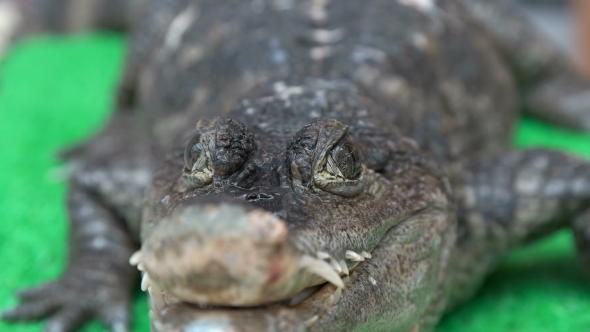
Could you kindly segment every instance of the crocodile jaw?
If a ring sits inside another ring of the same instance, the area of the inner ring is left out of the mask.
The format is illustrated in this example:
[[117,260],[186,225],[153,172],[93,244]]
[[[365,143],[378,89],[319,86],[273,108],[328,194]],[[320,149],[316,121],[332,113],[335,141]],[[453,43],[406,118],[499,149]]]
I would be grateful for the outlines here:
[[[142,290],[150,290],[152,297],[161,290],[184,302],[218,306],[247,307],[263,305],[292,298],[309,287],[328,282],[342,289],[344,285],[340,275],[349,271],[345,262],[331,264],[318,255],[310,255],[300,250],[290,236],[285,222],[271,213],[260,209],[248,210],[240,206],[223,203],[219,205],[190,204],[179,209],[161,222],[157,229],[144,243],[141,250],[132,257],[131,262],[144,272]],[[155,296],[154,302],[158,305],[161,301]]]

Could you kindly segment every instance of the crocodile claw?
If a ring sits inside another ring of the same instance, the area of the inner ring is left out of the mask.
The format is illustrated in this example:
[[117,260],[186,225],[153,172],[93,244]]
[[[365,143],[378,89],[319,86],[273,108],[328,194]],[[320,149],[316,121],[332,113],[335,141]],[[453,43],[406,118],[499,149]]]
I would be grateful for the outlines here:
[[[17,293],[20,303],[15,307],[0,313],[0,318],[9,321],[28,321],[49,318],[43,332],[68,332],[76,330],[90,320],[95,319],[100,321],[113,332],[129,332],[129,296],[127,289],[123,289],[115,284],[115,278],[98,285],[94,278],[99,275],[99,271],[90,271],[86,270],[76,273],[67,273],[61,280],[24,290]],[[86,272],[80,279],[80,272]]]

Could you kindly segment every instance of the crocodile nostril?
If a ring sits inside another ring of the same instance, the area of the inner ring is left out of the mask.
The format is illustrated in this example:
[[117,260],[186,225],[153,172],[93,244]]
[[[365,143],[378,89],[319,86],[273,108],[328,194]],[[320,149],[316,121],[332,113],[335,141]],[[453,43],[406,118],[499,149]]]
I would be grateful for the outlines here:
[[263,200],[268,200],[273,199],[273,196],[269,194],[261,193],[257,194],[249,194],[245,196],[245,200],[248,202],[258,201]]

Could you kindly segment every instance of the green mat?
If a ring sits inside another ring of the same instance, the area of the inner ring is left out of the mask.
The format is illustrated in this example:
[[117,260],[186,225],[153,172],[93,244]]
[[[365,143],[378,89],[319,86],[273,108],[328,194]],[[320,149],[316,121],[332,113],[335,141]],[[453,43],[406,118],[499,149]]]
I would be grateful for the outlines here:
[[[110,100],[122,62],[125,41],[121,36],[106,34],[95,34],[68,38],[39,38],[23,42],[10,52],[0,71],[0,213],[2,224],[0,230],[0,309],[17,304],[12,291],[57,277],[64,268],[67,230],[64,205],[65,183],[55,182],[52,172],[59,166],[52,153],[57,149],[86,138],[108,118],[111,107]],[[497,331],[549,331],[553,332],[590,331],[590,281],[577,263],[569,231],[563,231],[540,243],[517,251],[507,259],[499,271],[492,276],[475,299],[445,318],[437,331],[443,332],[460,331],[480,332]],[[517,146],[543,145],[568,150],[590,159],[590,135],[569,132],[555,128],[530,118],[522,118],[515,140]],[[133,306],[134,318],[132,331],[148,331],[146,296],[137,292]],[[43,323],[25,324],[7,324],[0,321],[0,331],[40,331]],[[91,323],[83,331],[105,331],[98,323]]]

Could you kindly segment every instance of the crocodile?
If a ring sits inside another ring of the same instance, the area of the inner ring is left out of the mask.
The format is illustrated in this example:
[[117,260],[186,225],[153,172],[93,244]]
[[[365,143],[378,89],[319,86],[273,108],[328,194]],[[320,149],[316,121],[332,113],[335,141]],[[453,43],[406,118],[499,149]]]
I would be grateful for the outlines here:
[[[273,0],[227,1],[210,0],[82,1],[0,0],[5,30],[16,36],[38,31],[72,31],[92,27],[132,29],[126,66],[117,95],[117,110],[103,130],[88,141],[61,154],[70,167],[67,203],[71,228],[68,265],[61,279],[17,293],[20,305],[1,314],[2,319],[20,321],[49,317],[45,331],[72,331],[88,320],[97,319],[114,332],[128,331],[130,293],[141,270],[141,288],[149,293],[151,330],[156,331],[433,331],[443,314],[468,300],[509,251],[567,226],[572,228],[583,265],[590,267],[590,163],[561,152],[544,149],[511,150],[508,140],[521,103],[525,103],[531,113],[568,127],[590,129],[586,98],[589,84],[569,67],[567,60],[503,1],[465,0]],[[526,98],[521,98],[513,71],[526,78]]]

